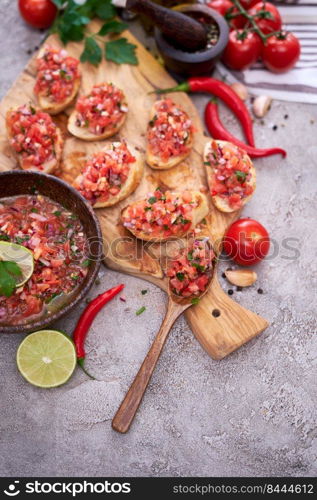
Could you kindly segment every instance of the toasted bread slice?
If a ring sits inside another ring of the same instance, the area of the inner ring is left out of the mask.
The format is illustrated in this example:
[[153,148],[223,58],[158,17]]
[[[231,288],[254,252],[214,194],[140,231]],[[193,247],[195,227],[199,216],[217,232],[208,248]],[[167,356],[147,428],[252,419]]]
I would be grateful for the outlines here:
[[[55,102],[47,96],[39,94],[37,95],[38,103],[41,109],[46,112],[52,115],[56,115],[71,105],[75,98],[79,90],[81,81],[81,76],[80,76],[74,80],[74,84],[72,92],[64,101],[60,102]],[[40,49],[38,56],[38,60],[45,54],[46,48],[45,46]]]
[[[15,151],[16,156],[20,166],[24,170],[29,170],[47,173],[51,173],[54,172],[61,162],[64,142],[60,129],[56,126],[56,138],[53,147],[54,153],[54,157],[42,164],[40,169],[39,165],[29,166],[25,166],[23,156]],[[6,118],[6,126],[8,138],[11,140],[14,136],[14,135],[10,126],[9,119],[10,115],[14,110],[11,109],[7,111]]]
[[[141,156],[139,152],[133,147],[129,146],[128,151],[135,157],[135,161],[129,164],[130,169],[128,176],[126,180],[121,187],[120,191],[115,195],[110,196],[107,200],[102,200],[102,196],[97,197],[92,203],[93,208],[109,207],[114,205],[126,198],[136,189],[140,182],[143,174],[144,168],[143,161]],[[84,190],[83,183],[85,176],[85,170],[74,180],[73,186],[80,191]],[[110,143],[109,145],[105,146],[101,152],[109,150]]]
[[[77,137],[82,140],[89,141],[94,141],[103,140],[111,137],[117,133],[120,129],[124,123],[126,119],[127,112],[122,112],[122,115],[116,124],[113,124],[105,128],[103,132],[98,134],[91,132],[88,127],[78,126],[77,123],[78,112],[75,107],[69,118],[68,123],[68,129],[71,134]],[[120,108],[128,108],[126,99],[123,94],[123,99],[120,104]],[[93,87],[93,88],[102,86],[103,85],[109,85],[107,84],[100,84]],[[121,89],[115,89],[123,93]]]
[[[149,166],[154,169],[167,170],[172,168],[180,163],[190,154],[193,144],[193,135],[192,128],[189,128],[187,132],[188,132],[188,136],[186,142],[186,149],[183,153],[176,156],[171,156],[168,160],[164,161],[160,156],[152,153],[151,148],[148,141],[146,152],[146,161]],[[157,106],[160,101],[157,101],[153,106],[151,110],[150,117],[148,133],[150,132],[151,128],[151,124],[154,120],[154,127],[155,125],[155,117],[160,115],[160,111],[157,111]],[[171,99],[165,99],[164,102],[168,102],[170,106],[176,106]],[[180,110],[185,117],[189,120],[189,118],[184,110]],[[177,106],[178,110],[180,108]]]
[[[139,239],[147,241],[155,241],[159,242],[182,237],[186,234],[192,231],[199,222],[208,214],[209,210],[207,199],[201,192],[197,191],[191,191],[192,196],[193,200],[197,203],[197,207],[193,208],[190,226],[185,229],[187,230],[182,230],[169,236],[165,236],[163,232],[166,232],[162,226],[161,233],[156,232],[155,235],[141,231],[132,227],[129,227],[129,223],[125,224],[129,221],[129,216],[128,212],[130,207],[138,206],[136,205],[144,200],[138,201],[125,208],[121,213],[121,219],[125,226],[133,235]],[[170,193],[174,196],[182,196],[182,193]]]
[[[216,196],[211,196],[213,202],[217,209],[223,212],[231,213],[241,209],[241,207],[235,208],[230,206],[228,200],[218,195],[214,195]],[[250,164],[251,179],[244,184],[251,186],[253,190],[251,194],[240,200],[243,207],[250,199],[253,195],[256,187],[256,171],[254,166],[252,162],[247,153],[244,153],[247,160]],[[210,191],[212,188],[210,181],[211,175],[213,172],[213,167],[210,165],[208,165],[209,155],[212,148],[212,142],[215,140],[211,140],[206,143],[204,151],[204,162],[207,174],[209,189]],[[217,144],[222,145],[231,144],[226,141],[216,140]]]

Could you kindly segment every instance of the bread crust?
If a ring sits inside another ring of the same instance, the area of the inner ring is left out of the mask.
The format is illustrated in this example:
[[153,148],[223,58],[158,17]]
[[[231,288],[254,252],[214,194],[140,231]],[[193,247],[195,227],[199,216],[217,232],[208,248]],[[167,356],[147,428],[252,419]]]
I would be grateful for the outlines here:
[[[205,217],[207,216],[209,211],[208,202],[206,196],[199,191],[190,191],[199,205],[194,209],[192,221],[190,226],[188,230],[181,232],[170,237],[161,237],[156,235],[152,236],[141,231],[136,231],[131,228],[126,228],[137,238],[146,241],[151,241],[162,242],[171,239],[176,239],[184,236],[193,230],[196,225]],[[123,221],[125,215],[128,209],[132,204],[123,209],[121,213],[121,220]],[[173,193],[174,195],[179,194],[181,197],[181,193],[177,193]]]
[[[103,208],[112,206],[118,203],[126,198],[135,191],[139,184],[143,175],[144,167],[143,161],[141,156],[139,152],[132,147],[128,145],[127,146],[132,155],[135,157],[136,161],[131,163],[128,177],[122,188],[118,194],[109,198],[108,200],[98,202],[98,200],[93,204],[93,208]],[[83,178],[83,174],[80,174],[74,181],[73,185],[77,190],[80,186]],[[104,149],[108,149],[107,145]]]
[[[235,208],[231,207],[226,199],[217,195],[215,196],[211,196],[212,201],[218,210],[222,212],[231,213],[241,209],[242,208]],[[248,157],[251,164],[250,172],[251,174],[251,179],[245,183],[252,186],[253,190],[252,194],[241,200],[243,206],[248,202],[253,195],[256,187],[256,171],[254,166],[251,160],[246,153],[244,154]],[[212,140],[206,143],[204,151],[204,162],[207,174],[208,183],[209,191],[211,190],[210,179],[213,169],[211,165],[207,165],[206,162],[208,162],[209,154],[211,147],[211,145],[214,140]],[[216,140],[217,144],[222,145],[229,144],[227,141]]]
[[[55,157],[45,163],[41,169],[36,166],[32,167],[24,168],[23,165],[23,160],[22,155],[15,152],[16,157],[20,166],[24,170],[30,170],[47,173],[51,173],[55,171],[61,162],[64,142],[60,129],[56,126],[56,133],[57,137],[54,145]],[[9,115],[14,109],[7,110],[6,119],[6,124],[7,134],[10,140],[13,138],[13,134],[11,133],[11,129],[8,123],[8,119]]]
[[[72,104],[79,90],[81,82],[81,76],[80,76],[74,80],[74,86],[71,95],[67,97],[64,101],[56,103],[51,100],[47,97],[39,94],[37,96],[38,103],[41,109],[46,112],[52,115],[55,115],[61,112]],[[46,48],[45,46],[40,49],[38,56],[39,60],[45,53]]]
[[[193,135],[194,134],[190,133],[187,144],[188,148],[187,152],[181,155],[170,158],[168,161],[162,161],[159,156],[152,155],[150,148],[148,143],[147,145],[146,152],[146,162],[152,169],[165,170],[171,169],[186,159],[190,155],[193,144]],[[153,104],[150,114],[150,122],[156,114],[155,105],[156,103]]]

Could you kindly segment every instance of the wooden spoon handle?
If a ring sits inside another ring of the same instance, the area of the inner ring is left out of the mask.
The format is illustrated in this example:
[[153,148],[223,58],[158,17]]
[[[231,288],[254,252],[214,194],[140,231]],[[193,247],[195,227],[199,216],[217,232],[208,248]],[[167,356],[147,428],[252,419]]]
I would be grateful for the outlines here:
[[206,46],[207,40],[207,34],[202,24],[190,17],[182,13],[164,7],[147,0],[127,0],[126,8],[140,14],[147,16],[169,39],[173,40],[176,44],[184,49],[192,50],[192,51],[200,49]]
[[184,307],[174,303],[170,299],[169,301],[167,311],[161,327],[132,384],[112,421],[112,428],[116,431],[122,433],[127,432],[133,420],[149,382],[165,343],[171,328],[177,318],[183,311]]

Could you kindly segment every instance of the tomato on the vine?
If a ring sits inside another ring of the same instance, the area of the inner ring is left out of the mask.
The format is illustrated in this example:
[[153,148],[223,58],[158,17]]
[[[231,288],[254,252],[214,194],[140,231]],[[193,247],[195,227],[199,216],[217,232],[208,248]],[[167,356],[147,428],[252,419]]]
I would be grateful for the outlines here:
[[229,67],[235,70],[245,70],[258,60],[260,56],[262,48],[262,44],[260,38],[256,33],[244,31],[243,29],[230,31],[229,40],[223,55],[223,62]]
[[266,45],[263,47],[262,52],[263,61],[266,67],[271,71],[277,73],[285,72],[294,67],[300,56],[300,43],[297,37],[290,32],[286,33],[283,32],[279,35],[273,35],[267,39]]
[[251,16],[256,16],[254,20],[263,33],[267,34],[273,31],[279,31],[282,26],[282,20],[279,12],[277,8],[272,4],[268,2],[262,2],[262,1],[255,4],[248,12]]
[[233,5],[231,1],[229,0],[213,0],[208,3],[207,2],[207,6],[215,10],[223,16],[225,16],[225,15],[228,10],[233,8]]
[[19,9],[22,16],[25,21],[32,26],[36,28],[45,29],[51,26],[56,16],[57,12],[57,8],[51,0],[19,0]]
[[237,264],[247,266],[252,265],[260,261],[268,254],[270,246],[270,240],[268,232],[260,223],[253,219],[244,218],[236,221],[231,225],[224,236],[223,245],[224,249],[228,256],[234,260]]
[[246,9],[249,9],[254,5],[260,1],[258,0],[240,0],[241,5]]

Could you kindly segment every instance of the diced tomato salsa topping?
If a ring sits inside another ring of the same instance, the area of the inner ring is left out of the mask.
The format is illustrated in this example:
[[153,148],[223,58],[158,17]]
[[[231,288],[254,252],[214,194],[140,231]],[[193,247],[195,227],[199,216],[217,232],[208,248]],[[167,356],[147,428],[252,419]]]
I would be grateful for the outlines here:
[[84,168],[81,176],[75,180],[74,186],[80,191],[83,196],[93,204],[98,200],[98,202],[107,201],[110,197],[115,196],[120,192],[129,175],[131,163],[135,162],[135,158],[130,152],[124,142],[116,142],[111,144],[108,148],[101,151],[95,154],[89,159]]
[[41,111],[37,111],[31,106],[24,105],[14,110],[8,112],[7,117],[7,125],[10,130],[11,137],[10,142],[13,148],[22,158],[22,165],[25,170],[31,168],[39,170],[43,170],[43,164],[55,159],[55,145],[57,138],[57,128],[50,115]]
[[219,196],[227,200],[230,206],[237,209],[242,206],[242,200],[253,193],[254,188],[249,182],[252,176],[251,169],[252,163],[248,155],[240,148],[234,144],[228,143],[223,145],[219,144],[215,141],[212,141],[207,163],[212,167],[213,171],[209,178],[209,183],[210,191],[212,196]]
[[29,280],[9,297],[0,296],[0,323],[11,324],[18,324],[28,322],[32,316],[46,315],[49,303],[60,294],[69,294],[79,286],[87,274],[89,264],[87,243],[87,239],[81,223],[77,217],[60,205],[46,197],[39,195],[24,195],[0,200],[0,240],[10,241],[24,246],[32,251],[34,259],[34,272]]
[[123,220],[123,225],[127,228],[133,231],[141,232],[154,237],[162,237],[166,238],[186,233],[191,227],[194,209],[197,207],[197,203],[194,199],[191,192],[187,191],[177,194],[167,191],[164,194],[159,188],[154,192],[148,194],[148,198],[140,201],[129,206],[124,213]]
[[178,256],[170,262],[167,271],[167,275],[170,279],[170,286],[173,292],[178,295],[184,297],[197,296],[202,294],[206,289],[211,277],[213,262],[215,256],[211,247],[208,243],[208,237],[207,239],[195,240],[187,247],[181,250]]
[[77,116],[76,117],[76,126],[86,128],[93,134],[100,135],[104,133],[106,129],[115,127],[121,120],[123,116],[128,112],[128,108],[124,101],[125,99],[123,92],[111,83],[102,83],[94,86],[90,94],[86,96],[82,96],[78,98],[76,105]]
[[72,57],[68,56],[67,50],[59,49],[47,46],[43,55],[37,59],[37,74],[36,83],[34,89],[35,93],[41,96],[48,98],[53,102],[58,103],[65,101],[72,93],[74,89],[74,83],[80,76],[78,65],[79,65],[79,61]]
[[172,158],[188,153],[190,148],[188,144],[194,131],[193,125],[186,112],[177,107],[171,99],[167,98],[157,101],[154,106],[155,113],[148,126],[147,137],[150,151],[153,155],[158,157],[163,161],[167,161]]

